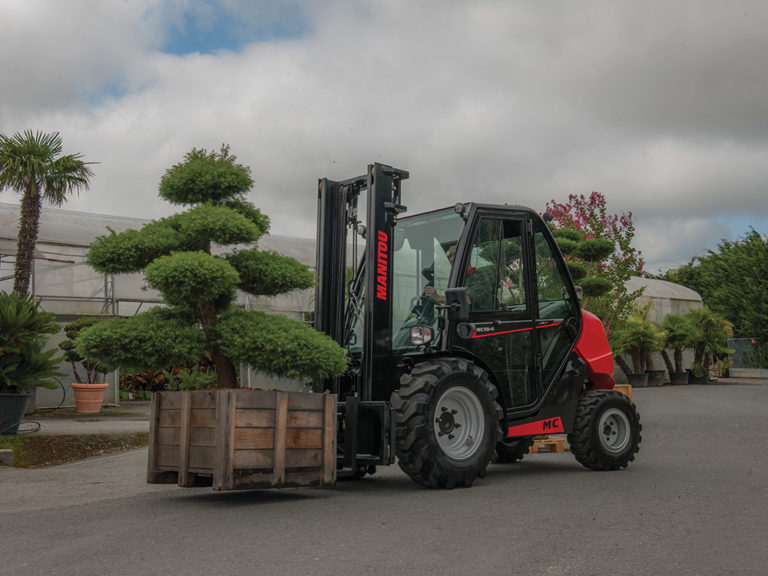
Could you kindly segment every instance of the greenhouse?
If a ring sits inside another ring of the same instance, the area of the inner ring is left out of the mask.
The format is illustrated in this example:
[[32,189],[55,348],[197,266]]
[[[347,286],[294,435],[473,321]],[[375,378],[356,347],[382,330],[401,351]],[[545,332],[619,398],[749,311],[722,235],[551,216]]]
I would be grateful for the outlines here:
[[[162,303],[159,293],[147,287],[142,274],[108,275],[98,274],[84,261],[90,243],[100,236],[143,227],[150,220],[94,214],[44,207],[41,215],[30,289],[44,310],[55,314],[58,321],[65,323],[82,316],[103,315],[130,316]],[[273,297],[255,297],[239,292],[238,305],[248,309],[278,313],[303,321],[312,310],[314,291],[309,289]],[[19,215],[19,205],[0,203],[0,291],[12,291]],[[259,239],[259,248],[289,256],[315,269],[315,239],[268,235]],[[37,389],[36,407],[58,406],[62,401],[66,405],[75,403],[66,376],[59,390]],[[241,374],[243,386],[254,387],[296,389],[300,384],[292,381],[264,376],[244,369]],[[104,401],[119,403],[119,374],[113,373],[107,376],[110,386]],[[64,363],[61,372],[70,373],[70,367]],[[52,337],[50,344],[57,345],[57,337]]]

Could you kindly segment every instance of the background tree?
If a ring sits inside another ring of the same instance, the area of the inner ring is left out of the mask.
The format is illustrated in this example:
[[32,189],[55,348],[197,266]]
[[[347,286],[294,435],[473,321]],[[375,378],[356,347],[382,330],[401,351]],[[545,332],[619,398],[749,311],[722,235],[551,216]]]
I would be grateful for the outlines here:
[[88,188],[92,172],[80,154],[61,155],[62,141],[59,134],[26,131],[9,137],[0,134],[0,191],[8,188],[22,194],[21,210],[15,267],[14,290],[22,295],[28,292],[32,270],[33,256],[38,234],[40,213],[43,199],[59,207],[72,192]]
[[709,250],[706,256],[694,258],[691,262],[681,267],[667,271],[661,278],[687,286],[700,294],[707,307],[723,316],[733,324],[734,335],[743,338],[755,338],[759,344],[757,360],[764,366],[768,366],[768,284],[768,238],[752,229],[744,238],[734,241],[722,240],[716,250]]
[[[314,276],[307,267],[292,259],[273,252],[258,251],[257,241],[269,228],[269,219],[244,198],[253,183],[249,168],[237,163],[226,145],[219,152],[194,149],[187,154],[184,161],[169,168],[161,179],[159,195],[172,203],[191,207],[187,211],[149,224],[143,228],[101,237],[92,244],[87,257],[90,265],[102,273],[114,274],[144,271],[147,283],[161,293],[168,307],[153,309],[129,319],[113,318],[83,330],[75,345],[79,354],[107,365],[133,371],[145,369],[159,370],[191,364],[206,355],[215,365],[217,387],[233,387],[237,385],[236,365],[242,361],[266,373],[295,378],[319,378],[341,374],[347,368],[344,352],[334,341],[305,324],[280,316],[237,309],[233,304],[238,288],[251,294],[271,296],[314,285]],[[221,255],[211,253],[215,246],[219,252],[231,245],[239,246],[235,251]]]
[[606,198],[600,192],[592,192],[588,198],[583,195],[570,195],[566,203],[558,203],[552,200],[545,207],[553,216],[553,232],[564,255],[576,283],[582,286],[584,298],[582,302],[583,307],[597,315],[609,331],[614,320],[631,316],[634,302],[642,294],[642,290],[630,292],[625,285],[631,276],[643,274],[643,264],[641,253],[632,247],[635,231],[632,219],[632,213],[608,214]]

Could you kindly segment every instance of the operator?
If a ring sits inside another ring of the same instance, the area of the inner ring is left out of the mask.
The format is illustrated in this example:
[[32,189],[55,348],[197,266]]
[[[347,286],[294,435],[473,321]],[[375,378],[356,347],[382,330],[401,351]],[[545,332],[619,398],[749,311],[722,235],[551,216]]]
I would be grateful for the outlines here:
[[[439,294],[433,284],[425,287],[424,294],[426,297],[436,302],[444,304],[446,300],[444,295]],[[455,243],[451,243],[448,248],[446,254],[451,265],[452,265],[455,259],[457,244]],[[471,303],[471,300],[468,301]]]

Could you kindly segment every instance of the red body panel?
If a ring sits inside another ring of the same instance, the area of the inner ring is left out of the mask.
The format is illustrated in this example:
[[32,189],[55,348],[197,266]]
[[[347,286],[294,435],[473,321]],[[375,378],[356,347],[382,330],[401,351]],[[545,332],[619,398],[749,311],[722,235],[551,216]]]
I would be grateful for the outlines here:
[[547,419],[538,421],[509,427],[507,433],[506,437],[519,437],[541,435],[557,433],[565,433],[565,429],[560,417]]
[[614,369],[614,360],[603,325],[599,318],[590,312],[582,310],[582,331],[579,339],[575,347],[575,351],[587,363],[589,379],[595,389],[612,389],[616,383],[613,377]]

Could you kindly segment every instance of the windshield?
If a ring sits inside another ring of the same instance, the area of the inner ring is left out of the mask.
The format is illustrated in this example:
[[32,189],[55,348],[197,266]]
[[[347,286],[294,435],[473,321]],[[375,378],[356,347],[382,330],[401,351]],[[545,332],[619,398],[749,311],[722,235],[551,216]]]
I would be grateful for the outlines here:
[[403,351],[414,348],[410,341],[410,327],[416,324],[432,326],[437,341],[435,305],[443,299],[447,287],[457,243],[464,224],[462,219],[452,208],[399,219],[395,229],[393,262],[392,341],[393,350]]

